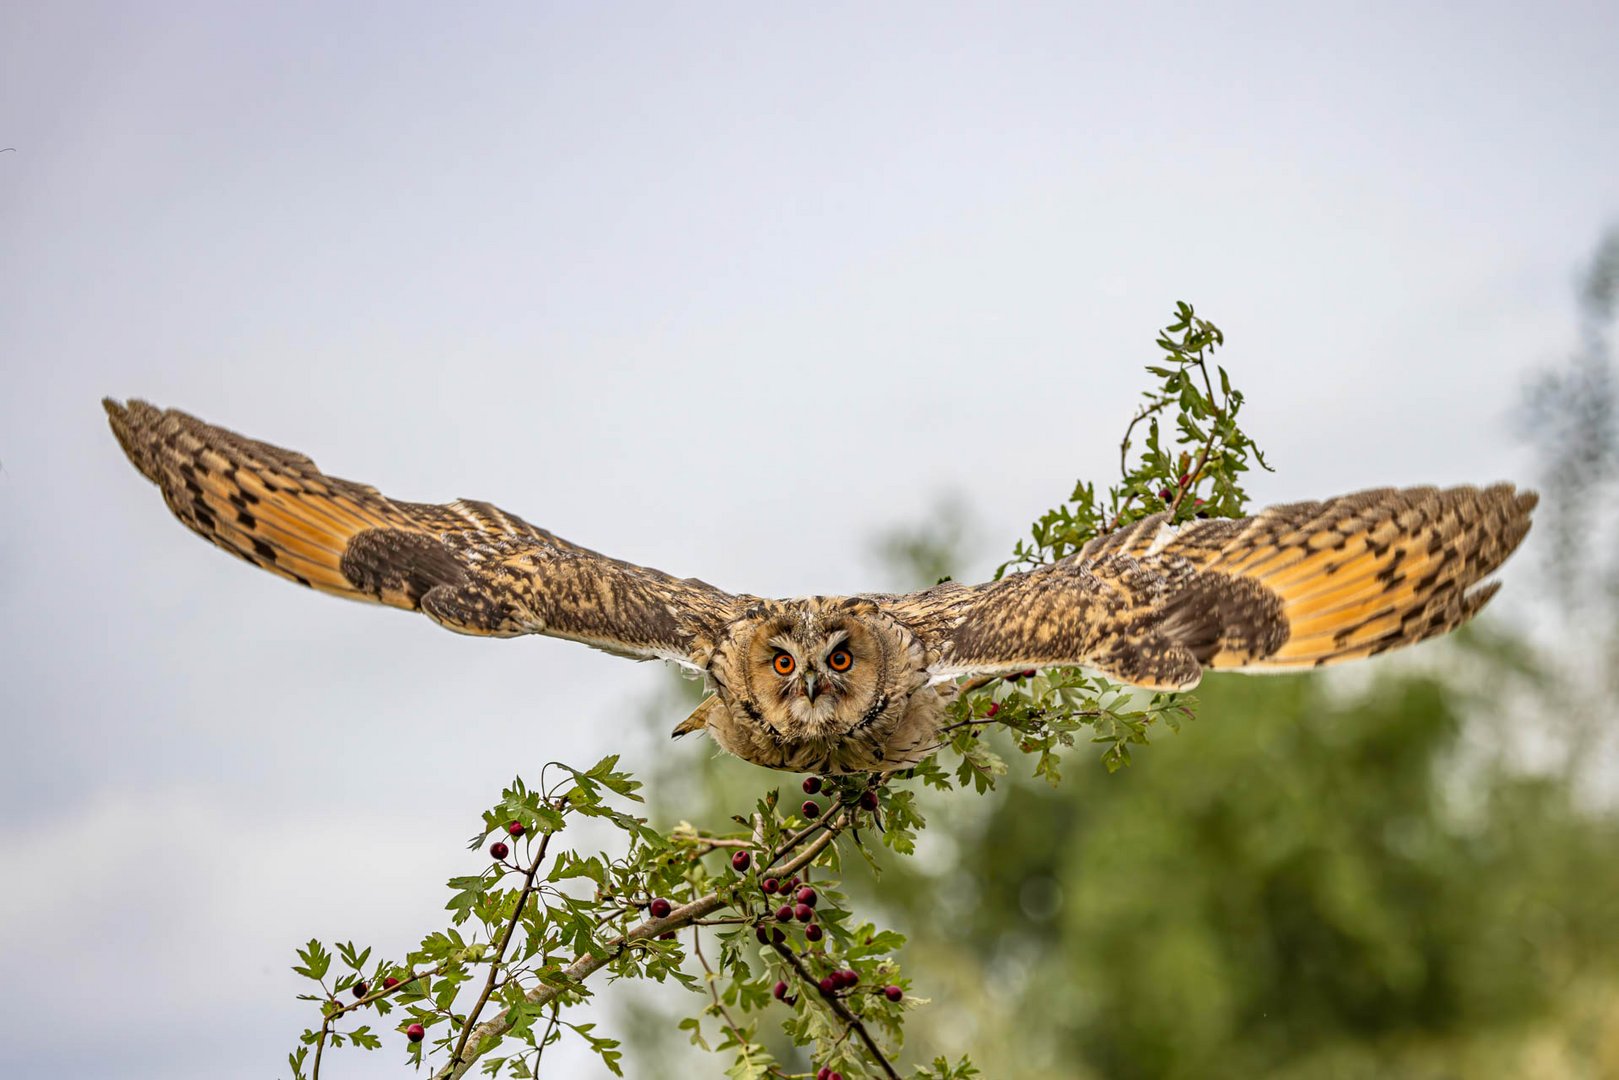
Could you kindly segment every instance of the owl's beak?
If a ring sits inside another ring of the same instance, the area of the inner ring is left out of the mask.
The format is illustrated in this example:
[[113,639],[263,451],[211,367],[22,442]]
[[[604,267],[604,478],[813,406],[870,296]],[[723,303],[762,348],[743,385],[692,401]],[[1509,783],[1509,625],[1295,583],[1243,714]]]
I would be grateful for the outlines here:
[[817,675],[813,672],[809,672],[804,675],[803,679],[806,696],[809,702],[813,704],[816,694]]

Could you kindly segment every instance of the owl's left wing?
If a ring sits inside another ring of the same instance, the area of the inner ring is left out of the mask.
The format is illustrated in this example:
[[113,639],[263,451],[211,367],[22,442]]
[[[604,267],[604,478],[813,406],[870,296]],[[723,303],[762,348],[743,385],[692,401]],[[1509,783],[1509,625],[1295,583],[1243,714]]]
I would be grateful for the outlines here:
[[1474,617],[1499,586],[1483,582],[1524,539],[1537,496],[1502,483],[1491,487],[1380,489],[1326,500],[1271,507],[1253,518],[1197,520],[1172,528],[1162,513],[1095,541],[1063,561],[973,587],[947,583],[916,594],[875,599],[929,643],[933,675],[995,674],[1048,665],[1086,665],[1120,681],[1156,689],[1185,689],[1197,684],[1204,669],[1266,671],[1312,667],[1372,655],[1447,632]]
[[391,500],[372,487],[326,475],[301,454],[237,435],[177,410],[161,410],[141,401],[122,403],[104,401],[113,431],[133,464],[159,487],[171,511],[190,529],[235,556],[289,580],[334,595],[419,611],[450,630],[489,637],[539,634],[575,640],[624,656],[667,659],[702,666],[718,629],[733,616],[739,598],[704,583],[615,560],[568,542],[488,503],[462,499],[442,506]]

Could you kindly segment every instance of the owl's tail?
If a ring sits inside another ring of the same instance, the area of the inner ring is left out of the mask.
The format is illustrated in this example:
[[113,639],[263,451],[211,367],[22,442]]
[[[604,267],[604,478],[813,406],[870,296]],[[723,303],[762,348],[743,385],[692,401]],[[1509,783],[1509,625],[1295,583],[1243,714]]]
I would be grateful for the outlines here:
[[131,462],[159,487],[170,510],[191,530],[227,552],[275,574],[320,591],[359,600],[392,602],[390,597],[358,588],[343,572],[342,559],[353,537],[372,529],[412,529],[406,510],[371,487],[323,475],[309,457],[215,427],[179,410],[161,410],[139,399],[124,404],[104,399],[111,427]]
[[1270,633],[1252,633],[1242,626],[1222,626],[1219,641],[1202,662],[1210,669],[1269,671],[1312,667],[1369,656],[1445,633],[1470,620],[1497,593],[1498,583],[1480,583],[1514,551],[1527,534],[1537,494],[1502,484],[1486,487],[1379,489],[1319,502],[1274,506],[1252,519],[1189,528],[1165,546],[1165,554],[1185,554],[1203,572],[1191,580],[1228,585],[1205,592],[1243,594],[1244,598],[1265,595],[1267,616],[1280,622]]

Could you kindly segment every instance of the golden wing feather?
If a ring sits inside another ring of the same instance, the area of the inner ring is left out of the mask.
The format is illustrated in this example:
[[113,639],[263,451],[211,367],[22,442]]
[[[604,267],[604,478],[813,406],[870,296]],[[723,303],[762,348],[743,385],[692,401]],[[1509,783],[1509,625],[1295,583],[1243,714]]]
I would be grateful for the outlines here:
[[113,431],[133,464],[159,487],[174,516],[211,543],[263,569],[322,592],[422,612],[450,630],[485,636],[540,634],[577,640],[618,654],[681,660],[702,666],[716,630],[733,617],[739,599],[707,584],[612,559],[575,545],[487,503],[464,499],[443,506],[391,500],[372,487],[326,475],[301,454],[238,435],[176,410],[161,410],[141,401],[104,401]]
[[935,674],[997,673],[1045,665],[1085,665],[1125,682],[1160,689],[1184,689],[1196,684],[1204,669],[1262,671],[1311,667],[1376,654],[1445,633],[1474,617],[1499,587],[1483,581],[1516,549],[1528,531],[1537,496],[1505,484],[1488,487],[1381,489],[1326,500],[1273,507],[1248,519],[1193,521],[1171,530],[1167,514],[1155,515],[1093,542],[1061,562],[978,586],[943,585],[909,596],[879,598],[886,609],[936,642]]

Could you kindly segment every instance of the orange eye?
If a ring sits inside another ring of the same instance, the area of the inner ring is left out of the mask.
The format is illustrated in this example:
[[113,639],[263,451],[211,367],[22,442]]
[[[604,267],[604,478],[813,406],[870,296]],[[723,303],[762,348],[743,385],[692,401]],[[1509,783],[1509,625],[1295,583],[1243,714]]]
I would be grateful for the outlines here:
[[792,656],[785,652],[779,652],[774,659],[773,666],[776,673],[782,676],[791,675],[795,669],[795,662]]
[[827,661],[829,667],[836,672],[844,672],[850,669],[853,659],[849,651],[842,648],[834,649],[828,656]]

